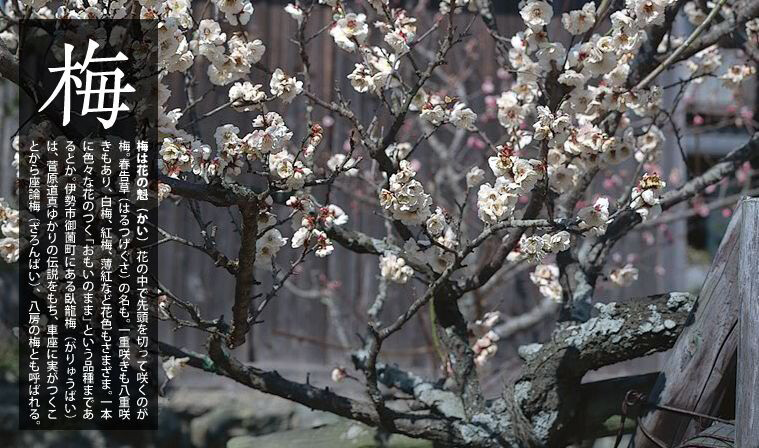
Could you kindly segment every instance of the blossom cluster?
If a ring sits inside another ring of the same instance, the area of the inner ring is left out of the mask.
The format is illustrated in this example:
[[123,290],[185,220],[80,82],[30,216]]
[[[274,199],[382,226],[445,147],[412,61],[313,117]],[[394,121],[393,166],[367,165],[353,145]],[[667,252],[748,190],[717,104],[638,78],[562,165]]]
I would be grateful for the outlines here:
[[417,225],[423,223],[431,214],[430,208],[432,204],[431,196],[425,192],[422,183],[415,179],[416,173],[408,160],[402,160],[399,165],[399,170],[389,178],[389,188],[380,190],[379,198],[381,207],[390,213],[394,219],[398,220],[408,225]]
[[334,246],[326,231],[335,226],[342,226],[348,222],[348,215],[338,206],[331,204],[321,207],[311,198],[304,194],[292,195],[286,204],[294,210],[293,227],[295,231],[291,241],[291,248],[313,248],[317,257],[326,257],[334,251]]
[[20,233],[19,222],[19,211],[11,208],[4,199],[0,198],[0,257],[8,263],[14,263],[18,261],[20,248],[20,242],[19,237]]
[[494,325],[500,320],[500,312],[487,312],[482,319],[476,320],[473,326],[472,331],[477,338],[474,343],[472,348],[475,355],[475,364],[482,367],[491,358],[496,354],[498,347],[496,343],[500,338],[498,334],[493,329]]
[[[513,149],[507,146],[500,146],[498,155],[489,158],[488,163],[496,179],[494,185],[486,183],[479,186],[478,196],[478,213],[481,220],[487,224],[493,224],[511,218],[515,209],[520,196],[529,193],[544,176],[544,167],[541,161],[534,159],[529,159],[518,157]],[[470,184],[476,183],[474,179],[467,179]],[[477,174],[469,172],[473,177]]]
[[517,246],[508,256],[508,261],[515,262],[525,260],[532,262],[539,262],[549,254],[556,254],[569,249],[571,241],[571,237],[568,231],[563,230],[552,234],[548,233],[541,235],[529,235],[523,234]]
[[557,302],[561,302],[562,298],[562,288],[559,281],[559,269],[557,265],[553,264],[542,264],[536,266],[535,270],[530,275],[530,279],[539,289],[541,295]]
[[405,259],[389,252],[384,255],[380,256],[379,263],[381,276],[390,281],[401,284],[405,284],[414,273],[414,269],[407,265]]

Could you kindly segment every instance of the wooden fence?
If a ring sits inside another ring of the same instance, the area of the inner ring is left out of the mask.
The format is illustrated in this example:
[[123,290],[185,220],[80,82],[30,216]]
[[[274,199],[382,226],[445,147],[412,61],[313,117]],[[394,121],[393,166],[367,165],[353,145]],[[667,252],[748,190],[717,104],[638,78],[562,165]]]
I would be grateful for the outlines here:
[[[735,418],[735,444],[714,446],[736,446],[742,448],[759,448],[759,316],[759,264],[756,259],[759,249],[759,197],[742,200],[732,219],[700,294],[690,323],[680,336],[649,396],[649,403],[696,414],[688,415],[661,408],[647,414],[641,421],[634,446],[641,448],[653,448],[660,445],[673,446],[696,435],[705,424],[712,424],[712,419],[693,417],[699,414],[730,419]],[[713,446],[693,444],[687,446]]]

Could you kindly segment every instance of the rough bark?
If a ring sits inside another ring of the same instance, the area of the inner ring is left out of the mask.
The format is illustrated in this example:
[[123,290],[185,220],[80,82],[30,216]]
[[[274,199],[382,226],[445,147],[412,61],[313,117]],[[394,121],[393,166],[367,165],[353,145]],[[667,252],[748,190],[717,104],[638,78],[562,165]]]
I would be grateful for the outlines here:
[[565,438],[577,411],[580,400],[580,386],[583,375],[589,371],[608,365],[643,356],[670,348],[685,326],[695,299],[692,295],[681,293],[670,293],[623,304],[613,303],[596,305],[599,315],[581,324],[566,324],[553,334],[551,341],[543,345],[535,344],[521,348],[520,353],[526,360],[524,374],[515,386],[515,395],[518,403],[531,422],[536,435],[550,446]]
[[[497,447],[519,448],[535,446],[554,446],[566,440],[566,430],[574,425],[594,426],[586,417],[593,416],[607,420],[613,413],[614,402],[627,386],[647,384],[639,379],[616,385],[610,401],[589,405],[581,399],[582,391],[594,386],[581,386],[582,376],[589,370],[670,348],[686,323],[695,298],[685,293],[673,293],[640,299],[630,303],[599,306],[599,315],[583,324],[566,325],[555,332],[550,342],[523,347],[519,353],[527,359],[522,378],[499,399],[486,403],[466,416],[460,394],[391,366],[377,364],[378,381],[387,386],[413,395],[419,404],[412,413],[387,407],[381,419],[372,403],[341,396],[329,389],[287,380],[275,372],[244,365],[229,354],[218,335],[210,338],[208,356],[179,349],[166,344],[160,344],[160,353],[170,356],[190,358],[188,365],[230,378],[252,388],[297,402],[312,408],[332,413],[392,432],[434,441],[438,446]],[[605,421],[606,425],[592,430],[607,433],[614,424]]]

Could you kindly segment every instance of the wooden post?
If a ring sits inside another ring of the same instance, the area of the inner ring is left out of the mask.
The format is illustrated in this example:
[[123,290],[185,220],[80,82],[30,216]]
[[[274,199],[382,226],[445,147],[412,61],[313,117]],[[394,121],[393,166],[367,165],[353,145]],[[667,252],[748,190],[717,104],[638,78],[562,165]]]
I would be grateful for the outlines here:
[[759,197],[742,200],[742,217],[740,247],[739,277],[741,306],[740,310],[736,394],[736,446],[742,448],[759,448],[759,278],[759,207]]
[[[649,396],[649,403],[666,405],[710,415],[716,412],[727,384],[733,382],[734,378],[726,368],[734,358],[738,342],[738,316],[740,312],[739,254],[742,218],[744,211],[742,204],[736,210],[715,256],[700,292],[691,324],[685,328],[669,355],[656,384]],[[697,429],[690,418],[667,412],[653,410],[643,417],[641,424],[652,434],[669,446],[675,446],[685,438],[695,434]],[[656,444],[639,429],[635,437],[635,448],[656,448]],[[753,266],[756,272],[756,261]]]

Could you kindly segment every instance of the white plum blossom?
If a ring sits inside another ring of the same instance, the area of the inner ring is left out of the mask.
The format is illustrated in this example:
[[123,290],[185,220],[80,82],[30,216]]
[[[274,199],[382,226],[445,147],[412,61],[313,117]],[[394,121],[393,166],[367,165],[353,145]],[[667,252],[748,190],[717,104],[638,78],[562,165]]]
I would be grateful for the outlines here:
[[450,120],[453,125],[458,128],[468,130],[473,130],[477,117],[473,111],[464,104],[459,102],[455,104],[450,114]]
[[445,215],[440,207],[438,207],[435,212],[427,219],[426,224],[426,228],[430,235],[437,237],[443,234],[447,226],[446,221]]
[[557,302],[561,302],[562,298],[562,288],[559,282],[559,267],[553,264],[542,264],[536,266],[534,271],[530,275],[530,279],[539,289],[541,295]]
[[553,234],[547,234],[543,235],[543,239],[544,249],[548,252],[556,253],[565,251],[569,249],[571,240],[569,232],[564,230]]
[[357,167],[358,162],[354,159],[344,154],[333,154],[327,162],[327,166],[333,173],[339,170],[343,173],[348,176],[356,176],[359,174],[359,170]]
[[695,26],[701,25],[706,19],[707,15],[699,6],[696,1],[690,1],[684,5],[683,10],[688,18],[690,23]]
[[572,69],[568,69],[561,73],[558,79],[559,82],[565,85],[572,87],[579,88],[585,85],[587,78],[582,72],[578,72]]
[[665,140],[664,133],[656,126],[650,126],[645,134],[637,137],[635,146],[637,150],[635,154],[635,158],[637,162],[647,161],[652,162],[657,160],[661,147]]
[[242,83],[235,83],[229,90],[228,96],[232,107],[241,112],[248,112],[257,108],[265,99],[265,93],[261,91],[262,85],[260,84],[253,85],[251,82],[246,81]]
[[595,17],[596,13],[595,8],[595,3],[591,1],[585,4],[580,10],[576,10],[565,13],[562,16],[562,23],[564,27],[570,34],[577,35],[582,34],[590,30],[595,23]]
[[376,88],[374,81],[372,72],[367,65],[360,63],[356,63],[353,71],[346,77],[350,80],[351,84],[356,91],[360,93],[364,93],[370,91],[374,91]]
[[500,313],[496,311],[485,313],[484,317],[476,321],[471,329],[475,336],[477,338],[472,347],[475,357],[474,361],[477,366],[482,366],[486,364],[488,360],[494,356],[497,351],[497,347],[496,343],[500,338],[498,334],[493,329],[494,325],[500,320]]
[[0,257],[7,263],[15,263],[18,261],[20,252],[19,239],[15,238],[6,237],[1,239],[0,240]]
[[321,258],[329,255],[335,250],[332,242],[324,231],[315,228],[315,219],[307,216],[302,219],[301,226],[295,233],[291,240],[291,248],[299,248],[304,246],[309,247],[313,247],[315,255]]
[[646,173],[632,190],[630,207],[639,214],[644,222],[661,214],[661,208],[659,196],[659,191],[665,187],[666,183],[656,174],[650,174]]
[[433,271],[439,274],[443,273],[447,269],[455,263],[455,254],[449,250],[437,246],[433,246],[425,252],[427,259],[427,263],[432,267]]
[[380,193],[380,205],[387,211],[391,213],[393,217],[408,225],[422,224],[429,216],[432,203],[430,195],[424,192],[422,184],[414,178],[416,174],[407,160],[402,160],[399,167],[399,171],[391,176],[388,189],[382,189]]
[[186,366],[190,359],[189,357],[178,358],[171,356],[162,363],[162,367],[165,373],[168,380],[176,378],[184,366]]
[[277,97],[286,103],[290,103],[298,95],[302,92],[303,85],[302,81],[296,80],[296,78],[287,76],[280,68],[277,68],[272,75],[270,83],[270,88],[271,94]]
[[348,215],[338,206],[333,204],[328,205],[320,208],[318,218],[319,222],[326,228],[330,228],[334,226],[341,226],[347,223],[349,219]]
[[3,198],[0,198],[0,257],[7,263],[17,263],[20,252],[20,239],[19,241],[20,229],[19,212],[8,205]]
[[393,50],[397,54],[402,54],[407,53],[410,49],[410,45],[415,38],[417,27],[415,18],[408,16],[404,9],[397,9],[393,11],[392,25],[384,22],[377,22],[376,25],[385,35],[384,40]]
[[498,177],[493,187],[488,183],[481,185],[478,192],[478,215],[481,220],[487,224],[493,224],[511,217],[513,213],[517,203],[521,189],[518,185],[510,181],[504,177]]
[[284,11],[290,15],[300,26],[304,18],[304,12],[302,8],[296,4],[289,3],[285,6]]
[[[338,383],[343,381],[348,376],[345,368],[341,367],[337,367],[332,370],[331,374],[331,378],[333,382]],[[337,1],[335,0],[320,0],[320,3],[326,3],[329,1]]]
[[273,259],[277,254],[281,248],[287,244],[287,238],[283,238],[279,230],[273,228],[266,231],[261,237],[256,240],[256,255],[255,264],[259,267],[270,267]]
[[732,89],[737,89],[747,78],[756,74],[756,68],[752,65],[741,65],[737,64],[729,67],[727,71],[720,78],[725,86]]
[[284,149],[276,153],[269,154],[269,170],[275,180],[284,181],[284,187],[291,190],[297,190],[303,187],[307,178],[312,174],[312,170],[304,165],[300,160],[294,160],[294,156]]
[[250,160],[260,159],[262,155],[267,154],[284,149],[292,138],[293,134],[285,124],[283,119],[277,112],[270,112],[264,115],[259,115],[252,123],[255,130],[243,138],[243,142],[242,151],[247,155]]
[[400,142],[389,145],[385,152],[392,159],[399,161],[407,158],[413,149],[412,144],[407,142]]
[[387,253],[379,257],[380,275],[384,278],[395,283],[404,284],[414,275],[414,270],[406,264],[404,258],[397,256],[391,253]]
[[629,8],[632,3],[632,11],[634,11],[638,24],[642,27],[654,25],[658,26],[663,24],[665,19],[665,9],[669,2],[668,0],[627,0],[628,6]]
[[512,91],[506,91],[497,99],[498,113],[498,119],[501,125],[508,129],[511,128],[518,128],[522,123],[524,121],[527,114],[527,108],[521,104],[520,100],[516,92]]
[[425,120],[436,126],[443,124],[449,118],[449,112],[447,108],[447,104],[444,103],[442,99],[436,96],[432,96],[427,103],[422,106],[422,110],[420,116]]
[[553,16],[553,7],[548,3],[541,0],[528,0],[519,12],[521,16],[527,26],[533,29],[540,29],[549,24]]
[[593,205],[583,208],[578,212],[578,216],[581,221],[579,225],[581,229],[586,230],[593,236],[600,236],[605,234],[607,226],[609,222],[609,200],[605,197],[599,197],[594,203]]
[[338,19],[332,27],[330,33],[337,45],[342,49],[349,52],[354,52],[358,45],[363,45],[368,35],[369,28],[366,22],[366,16],[362,14],[349,13]]
[[609,279],[615,284],[622,287],[626,287],[638,280],[639,275],[639,271],[631,264],[626,264],[624,267],[613,270],[609,275]]
[[475,188],[479,186],[485,182],[485,171],[477,166],[473,166],[467,174],[466,179],[467,189]]

